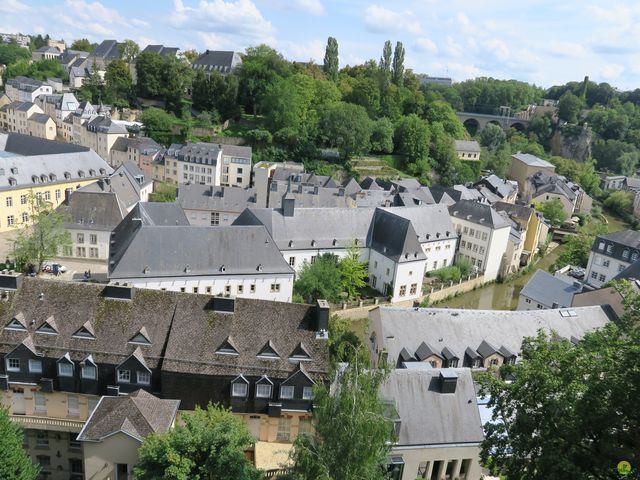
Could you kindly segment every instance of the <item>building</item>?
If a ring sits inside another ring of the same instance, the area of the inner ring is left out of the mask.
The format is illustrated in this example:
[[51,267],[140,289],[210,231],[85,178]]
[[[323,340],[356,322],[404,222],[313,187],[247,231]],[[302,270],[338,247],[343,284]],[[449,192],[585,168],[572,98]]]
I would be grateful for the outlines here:
[[122,58],[121,48],[121,44],[114,40],[103,40],[96,48],[92,50],[86,59],[85,65],[90,66],[96,65],[97,70],[106,71],[106,67],[111,61]]
[[49,46],[43,46],[32,52],[32,60],[35,62],[42,60],[48,60],[52,59],[56,60],[61,57],[61,51],[57,47]]
[[518,311],[502,311],[459,309],[378,307],[370,311],[368,332],[370,357],[374,365],[386,359],[392,366],[412,368],[414,362],[427,362],[434,368],[485,368],[498,367],[505,363],[514,363],[519,359],[523,338],[537,336],[539,329],[549,334],[554,331],[559,337],[576,342],[588,332],[603,327],[616,316],[608,306],[592,306],[563,309]]
[[28,135],[49,140],[55,140],[57,131],[54,120],[43,112],[39,106],[30,102],[11,102],[0,107],[0,128],[10,132],[15,132],[21,134]]
[[69,142],[73,140],[68,136],[64,136],[63,122],[79,108],[79,103],[75,96],[71,93],[43,95],[36,98],[36,103],[43,111],[46,114],[55,120],[56,126],[58,130],[58,134],[63,136],[64,141]]
[[499,278],[505,278],[509,275],[516,273],[519,269],[522,262],[521,257],[524,250],[524,239],[526,233],[519,224],[510,218],[505,213],[500,213],[510,225],[510,231],[507,244],[507,248],[503,256],[499,272]]
[[72,145],[40,139],[26,135],[12,133],[8,134],[0,134],[0,203],[2,210],[0,216],[0,232],[12,230],[18,225],[28,225],[31,209],[29,196],[34,195],[49,203],[55,208],[63,201],[66,190],[75,190],[111,173],[111,168],[94,152],[88,149]]
[[563,275],[553,275],[539,268],[520,292],[517,310],[549,309],[566,308],[573,306],[573,298],[575,294],[582,292],[583,286],[581,282]]
[[633,214],[635,218],[640,218],[640,191],[639,193],[635,193],[634,197],[633,206]]
[[132,137],[118,136],[110,149],[110,163],[114,168],[127,162],[131,162],[136,165],[149,179],[153,178],[153,163],[157,157],[161,154],[163,147],[149,137]]
[[491,204],[502,202],[514,204],[517,198],[518,192],[518,187],[516,182],[511,180],[503,179],[493,174],[482,177],[479,181],[474,184],[474,188],[479,191],[487,202]]
[[540,248],[547,240],[548,229],[541,214],[531,207],[502,202],[497,202],[492,205],[498,213],[503,212],[507,214],[510,219],[516,222],[520,226],[520,230],[524,232],[524,241],[521,258],[521,265],[528,265]]
[[622,190],[624,186],[627,177],[622,175],[615,175],[613,176],[603,176],[601,179],[601,188],[604,190]]
[[230,187],[217,187],[198,184],[182,184],[178,188],[176,201],[183,210],[191,225],[204,226],[230,226],[246,208],[256,208],[256,191],[251,188],[245,189]]
[[215,71],[223,75],[234,72],[242,63],[242,58],[238,52],[228,51],[217,51],[207,50],[197,58],[192,64],[192,68],[196,70],[200,69],[208,73]]
[[485,439],[476,397],[476,391],[471,373],[468,369],[407,368],[392,370],[387,380],[381,388],[381,396],[394,408],[394,427],[398,438],[391,448],[390,456],[394,474],[391,478],[401,480],[430,479],[444,479],[473,480],[481,478],[481,467],[479,457],[481,442]]
[[478,142],[473,140],[472,141],[466,140],[455,140],[454,145],[457,155],[460,160],[471,161],[480,161],[481,150],[480,146]]
[[570,217],[577,213],[587,213],[591,211],[592,203],[591,197],[578,185],[570,181],[565,177],[557,175],[548,175],[542,172],[537,172],[527,179],[525,183],[525,187],[522,193],[522,201],[528,204],[533,203],[543,203],[556,200],[560,201],[567,216]]
[[[177,400],[184,411],[219,402],[243,419],[258,444],[271,441],[275,447],[289,447],[298,434],[311,432],[312,385],[325,379],[329,368],[327,334],[329,311],[322,303],[316,306],[224,298],[84,283],[63,282],[6,275],[0,277],[5,302],[12,307],[1,311],[0,348],[0,399],[9,409],[10,418],[25,428],[27,450],[51,480],[114,478],[114,473],[130,473],[136,459],[137,442],[113,441],[123,433],[139,439],[154,431],[163,431],[172,424]],[[103,472],[90,478],[94,468],[104,468]],[[103,415],[109,409],[114,415]]]
[[499,215],[495,209],[488,205],[469,200],[461,200],[449,207],[452,222],[460,241],[456,258],[468,260],[480,272],[484,275],[484,280],[488,282],[497,279],[503,259],[503,256],[507,250],[511,226],[503,216]]
[[518,184],[519,191],[524,192],[528,177],[529,178],[538,172],[542,172],[549,176],[555,174],[555,166],[549,162],[527,153],[517,153],[511,156],[511,163],[508,178],[517,182]]
[[106,161],[109,162],[111,158],[111,151],[118,138],[125,138],[129,136],[127,129],[123,124],[112,119],[107,115],[97,115],[84,122],[80,129],[80,139],[79,144],[92,149]]
[[427,75],[420,75],[419,77],[420,85],[433,84],[442,85],[450,87],[452,86],[453,82],[452,78],[448,77],[434,77]]
[[48,95],[53,93],[53,88],[48,83],[22,76],[18,76],[7,80],[5,86],[5,92],[13,102],[29,102],[33,103],[39,95]]
[[147,45],[139,54],[150,53],[154,53],[164,57],[175,57],[179,51],[179,47],[166,47],[163,45]]
[[622,188],[623,190],[635,193],[640,192],[640,178],[634,177],[626,177],[623,183],[623,187]]
[[603,235],[597,235],[594,241],[589,258],[585,280],[590,285],[594,287],[599,288],[622,272],[635,262],[640,258],[640,232],[632,230],[626,230]]

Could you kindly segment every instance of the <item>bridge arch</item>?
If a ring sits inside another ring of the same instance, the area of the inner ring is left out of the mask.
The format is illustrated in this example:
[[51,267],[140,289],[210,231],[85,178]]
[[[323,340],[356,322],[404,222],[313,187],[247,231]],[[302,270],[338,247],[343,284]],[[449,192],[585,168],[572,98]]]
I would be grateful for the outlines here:
[[475,135],[480,129],[480,124],[478,120],[474,118],[469,118],[463,122],[463,124],[465,128],[470,135]]
[[527,129],[526,128],[522,122],[521,122],[515,121],[517,122],[512,122],[509,126],[509,128],[512,128],[518,131],[519,132],[523,132]]

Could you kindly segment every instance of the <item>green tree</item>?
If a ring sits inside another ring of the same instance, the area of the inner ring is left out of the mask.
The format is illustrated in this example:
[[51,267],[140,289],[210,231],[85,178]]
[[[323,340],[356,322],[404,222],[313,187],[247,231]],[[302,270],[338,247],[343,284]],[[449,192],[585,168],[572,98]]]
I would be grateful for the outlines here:
[[380,71],[381,89],[384,90],[388,87],[391,81],[392,50],[392,45],[390,40],[386,40],[383,49],[383,53],[380,59],[379,66]]
[[559,118],[570,123],[576,123],[581,112],[584,107],[584,101],[579,97],[567,91],[560,99],[558,103],[558,114]]
[[12,43],[4,44],[6,43],[0,43],[0,64],[6,65],[10,65],[15,63],[19,60],[29,60],[31,57],[29,50],[19,46],[19,45]]
[[136,62],[137,90],[139,95],[146,98],[152,98],[160,96],[162,92],[163,78],[164,74],[163,69],[163,58],[158,54],[154,52],[142,52],[137,58]]
[[334,82],[337,82],[338,78],[339,66],[339,61],[338,44],[337,40],[333,37],[329,37],[326,48],[323,66],[323,70],[327,77],[329,79]]
[[339,261],[339,269],[341,280],[342,291],[346,292],[347,296],[351,299],[356,297],[361,289],[367,285],[368,271],[367,261],[362,263],[357,245],[354,241],[349,247],[348,251],[346,256]]
[[245,451],[253,444],[254,440],[240,417],[234,415],[229,411],[217,405],[209,404],[206,410],[196,407],[195,411],[180,416],[183,423],[165,433],[153,434],[147,437],[138,450],[139,461],[134,470],[134,477],[138,480],[182,480],[197,479],[220,480],[257,480],[261,478],[261,474],[246,457]]
[[625,216],[633,213],[634,194],[626,191],[612,191],[603,203],[604,207],[613,212],[621,216]]
[[606,233],[608,229],[604,225],[592,222],[593,226],[578,227],[577,235],[569,237],[565,244],[562,252],[555,264],[552,266],[551,270],[554,271],[568,265],[572,265],[586,268],[587,266],[593,243],[596,235]]
[[567,214],[564,209],[562,202],[558,199],[554,199],[549,201],[543,202],[536,205],[536,209],[554,226],[560,226],[567,218]]
[[140,117],[141,122],[146,135],[157,141],[157,142],[168,146],[171,141],[172,133],[172,127],[177,122],[175,116],[160,109],[152,107],[143,111]]
[[125,39],[120,47],[120,51],[122,59],[129,65],[131,65],[137,57],[140,51],[139,45],[134,41],[129,39]]
[[192,64],[199,56],[200,54],[194,49],[190,49],[183,52],[183,55],[188,62]]
[[132,81],[128,65],[124,60],[116,59],[109,63],[107,66],[104,78],[105,82],[105,92],[106,96],[105,101],[112,103],[119,100],[127,101],[132,89]]
[[[599,139],[594,142],[592,146],[592,154],[597,163],[597,168],[622,175],[624,170],[626,174],[633,174],[635,166],[638,162],[638,150],[635,145],[614,139],[606,140]],[[633,155],[624,155],[628,153]]]
[[71,50],[75,50],[87,52],[91,52],[95,47],[95,44],[92,44],[89,40],[85,38],[80,38],[82,39],[77,39],[71,44],[70,48]]
[[378,83],[375,79],[366,77],[360,77],[351,80],[351,89],[349,93],[344,96],[344,100],[347,102],[363,106],[367,111],[368,115],[372,118],[376,118],[380,109],[380,91]]
[[341,273],[339,267],[339,260],[337,256],[330,254],[324,254],[317,257],[313,263],[305,263],[294,284],[294,293],[301,295],[307,302],[313,302],[319,299],[323,299],[334,301],[338,299],[341,292]]
[[336,375],[335,391],[330,392],[329,387],[323,384],[316,387],[314,403],[314,434],[299,436],[296,440],[291,456],[293,462],[292,475],[295,480],[329,480],[333,479],[348,480],[382,480],[388,477],[384,469],[387,461],[387,455],[394,439],[392,425],[388,418],[391,408],[380,396],[379,390],[386,377],[385,370],[364,370],[355,357],[354,362]]
[[371,137],[371,151],[379,153],[392,153],[394,148],[393,140],[394,132],[393,123],[387,118],[384,117],[377,120],[373,123]]
[[490,151],[495,152],[505,144],[506,140],[506,134],[503,129],[499,126],[494,124],[487,124],[480,134],[480,141],[481,145],[487,147]]
[[37,271],[40,272],[44,262],[59,255],[63,248],[71,245],[71,238],[69,233],[65,228],[66,217],[52,208],[52,204],[35,195],[30,194],[28,197],[30,226],[21,226],[14,241],[14,250],[16,258],[19,264],[26,264],[32,262],[37,265]]
[[416,115],[412,114],[401,118],[396,127],[394,143],[398,153],[404,155],[407,166],[412,164],[416,165],[428,163],[428,158],[431,136],[428,125]]
[[11,421],[6,408],[2,407],[0,410],[0,477],[4,480],[35,480],[39,474],[39,467],[32,463],[29,455],[23,446],[24,436],[23,430],[18,423]]
[[343,319],[334,314],[329,321],[329,340],[328,340],[330,360],[331,364],[335,367],[340,363],[352,363],[357,361],[362,366],[368,365],[369,361],[369,355],[367,350],[356,333],[353,330],[353,321],[350,319]]
[[397,42],[394,51],[392,66],[392,82],[399,87],[403,87],[404,75],[404,66],[405,50],[403,46],[402,42]]
[[47,59],[34,62],[30,62],[29,60],[21,59],[15,63],[7,66],[5,73],[6,78],[12,78],[18,76],[25,76],[40,80],[45,80],[50,77],[54,77],[64,79],[68,79],[68,74],[56,59]]
[[191,83],[193,72],[188,63],[174,57],[169,56],[163,59],[163,90],[162,94],[164,98],[166,111],[173,113],[178,116],[182,117],[184,113],[184,106],[183,102],[187,88]]
[[343,102],[340,102],[329,106],[324,110],[320,119],[320,131],[324,141],[330,146],[337,147],[343,159],[348,159],[353,155],[368,152],[370,147],[370,140],[372,128],[372,123],[366,111],[363,107]]

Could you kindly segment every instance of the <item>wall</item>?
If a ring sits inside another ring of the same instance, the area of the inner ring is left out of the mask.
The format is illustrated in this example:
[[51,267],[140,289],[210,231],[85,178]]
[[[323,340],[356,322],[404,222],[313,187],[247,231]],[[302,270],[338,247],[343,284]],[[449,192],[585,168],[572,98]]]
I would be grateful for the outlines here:
[[[111,230],[107,231],[92,230],[80,228],[68,228],[66,229],[70,232],[72,244],[69,250],[62,251],[61,257],[86,258],[96,260],[107,260],[109,256],[109,250]],[[78,234],[83,235],[84,239],[82,243],[79,242]],[[95,236],[96,242],[91,244],[91,236]],[[79,248],[84,248],[84,256],[80,253]],[[97,249],[94,251],[91,249]]]
[[[442,461],[441,471],[441,475],[434,478],[438,480],[445,479],[445,475],[448,462],[454,461],[452,475],[448,478],[451,480],[457,479],[462,480],[477,480],[481,478],[481,468],[479,462],[479,457],[480,449],[479,445],[471,445],[467,446],[454,447],[440,446],[429,446],[422,448],[417,448],[413,447],[409,448],[396,447],[392,448],[391,455],[401,455],[405,463],[402,480],[414,480],[418,478],[432,478],[433,468],[436,461]],[[466,477],[460,476],[460,470],[464,459],[471,460]],[[422,462],[429,462],[427,470],[424,474],[419,474],[418,470]]]
[[[599,288],[607,282],[611,280],[619,273],[631,264],[631,262],[624,262],[622,261],[597,252],[592,251],[590,255],[585,276],[585,281],[590,285]],[[595,273],[596,278],[592,277]]]
[[119,463],[128,464],[130,473],[138,461],[138,448],[140,443],[131,437],[122,433],[117,433],[99,442],[83,442],[84,456],[85,478],[88,480],[115,480],[115,464]]
[[556,168],[544,167],[535,167],[529,166],[525,163],[511,156],[511,164],[508,176],[509,179],[517,181],[520,193],[525,191],[526,183],[526,179],[535,173],[541,171],[549,175],[554,174]]
[[[190,225],[201,226],[211,226],[211,218],[212,210],[183,209],[189,221]],[[219,214],[219,226],[230,226],[242,212],[229,212],[217,210]]]
[[425,269],[427,272],[452,265],[454,262],[458,238],[449,238],[451,239],[437,240],[422,243],[423,251],[427,257]]

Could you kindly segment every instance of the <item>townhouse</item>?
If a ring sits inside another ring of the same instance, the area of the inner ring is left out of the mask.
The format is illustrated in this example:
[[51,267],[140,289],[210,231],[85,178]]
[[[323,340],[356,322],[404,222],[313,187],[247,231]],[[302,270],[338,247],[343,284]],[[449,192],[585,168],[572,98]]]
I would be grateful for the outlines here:
[[246,208],[256,208],[256,191],[252,188],[217,187],[198,184],[182,184],[178,186],[176,202],[183,210],[191,225],[206,226],[227,226],[232,224]]
[[75,96],[71,93],[65,93],[63,94],[41,95],[37,97],[35,102],[42,110],[46,114],[55,120],[56,126],[58,130],[58,134],[62,136],[65,141],[70,142],[72,139],[64,135],[63,130],[63,122],[78,109],[79,103]]
[[520,230],[524,232],[524,242],[521,254],[521,265],[528,265],[538,252],[540,247],[546,243],[549,229],[548,225],[544,221],[544,217],[533,208],[527,206],[501,202],[497,202],[492,205],[497,212],[503,212],[507,214],[510,219],[514,221],[520,226]]
[[518,192],[518,183],[512,180],[503,179],[493,174],[483,177],[473,185],[475,189],[479,191],[486,201],[492,204],[499,202],[514,204],[517,198]]
[[109,162],[111,157],[110,153],[115,143],[118,138],[125,138],[129,136],[127,129],[123,124],[112,119],[107,115],[102,115],[98,114],[83,123],[80,129],[80,137],[79,144],[92,149],[106,161]]
[[47,45],[39,48],[32,52],[32,60],[35,62],[43,60],[52,60],[50,59],[56,60],[60,58],[61,54],[61,50],[56,47],[50,46]]
[[13,102],[29,102],[33,103],[39,95],[49,95],[53,93],[53,89],[52,86],[45,82],[22,76],[18,76],[6,81],[5,88],[5,92]]
[[640,258],[640,232],[632,230],[627,230],[603,235],[597,235],[592,246],[585,277],[585,282],[594,287],[599,288],[611,280],[626,269]]
[[57,131],[55,122],[50,116],[46,115],[38,105],[30,102],[11,102],[11,103],[0,106],[0,127],[4,130],[51,140],[56,139]]
[[109,163],[115,168],[127,162],[133,162],[149,179],[153,178],[153,163],[163,150],[162,146],[149,137],[132,137],[118,136],[111,146]]
[[250,456],[263,445],[288,450],[298,434],[311,432],[312,386],[328,374],[327,332],[329,311],[321,302],[316,306],[226,298],[83,283],[61,282],[3,274],[0,278],[2,310],[0,337],[0,397],[9,410],[11,419],[26,429],[25,442],[34,462],[39,463],[44,474],[50,479],[129,478],[137,461],[137,448],[145,436],[155,431],[166,431],[174,423],[177,409],[188,410],[214,402],[220,403],[242,418],[257,442]]

